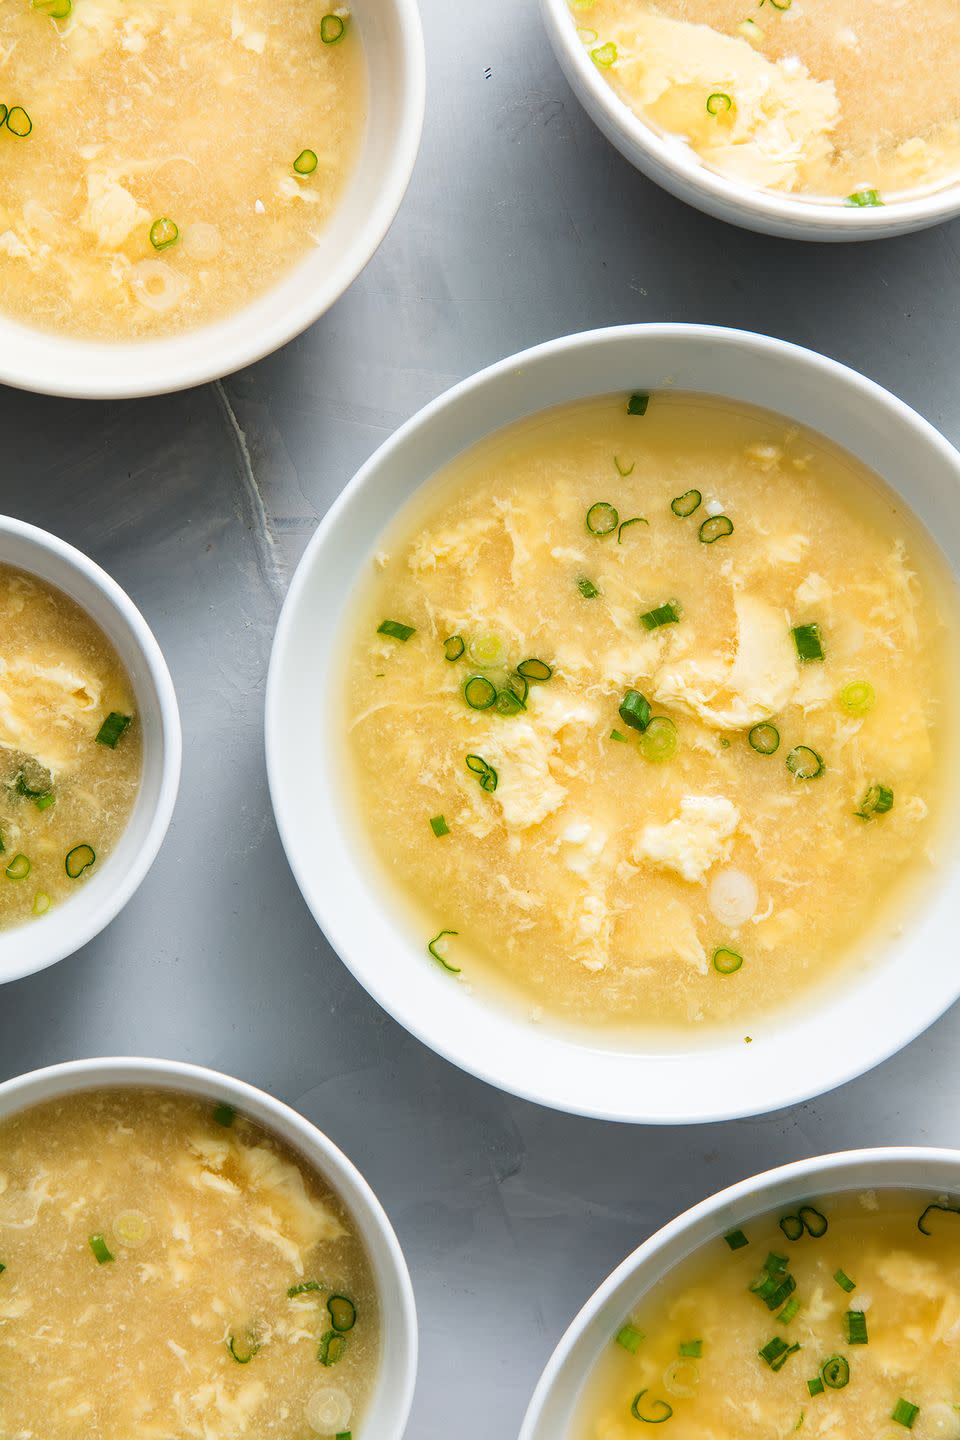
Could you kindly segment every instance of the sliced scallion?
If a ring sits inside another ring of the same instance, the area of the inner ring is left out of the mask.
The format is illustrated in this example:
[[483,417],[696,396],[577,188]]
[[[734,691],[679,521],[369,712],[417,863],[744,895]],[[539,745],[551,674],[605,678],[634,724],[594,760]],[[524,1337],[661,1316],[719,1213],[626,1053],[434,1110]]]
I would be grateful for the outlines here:
[[663,604],[641,614],[639,618],[642,626],[649,631],[670,624],[678,623],[683,615],[678,601],[668,601]]
[[113,1262],[115,1258],[111,1251],[110,1251],[103,1234],[98,1233],[90,1236],[88,1242],[91,1250],[99,1265],[102,1264]]
[[5,121],[7,129],[18,138],[26,138],[32,132],[33,122],[24,108],[18,105],[10,107],[6,112]]
[[767,722],[761,722],[753,727],[748,733],[748,741],[751,747],[758,753],[765,755],[773,755],[778,749],[781,742],[780,732],[773,725]]
[[635,468],[635,462],[631,462],[628,467],[623,464],[618,456],[614,456],[614,463],[618,473],[621,477],[626,478],[632,474]]
[[799,1207],[798,1217],[807,1233],[813,1238],[818,1239],[825,1235],[828,1229],[828,1221],[825,1215],[810,1204]]
[[180,234],[178,225],[168,217],[160,217],[151,224],[149,235],[150,243],[157,252],[167,250],[177,243]]
[[884,202],[878,190],[874,188],[865,188],[847,195],[844,203],[849,206],[857,208],[870,208],[883,206]]
[[508,677],[504,686],[498,691],[496,705],[497,712],[502,715],[512,715],[526,709],[526,702],[529,691],[528,681],[517,672]]
[[729,112],[732,108],[733,102],[731,96],[724,92],[714,92],[706,99],[706,109],[709,114],[715,116]]
[[650,397],[649,393],[641,392],[634,392],[629,398],[627,408],[627,414],[634,416],[645,416],[649,407]]
[[802,662],[821,661],[825,658],[820,628],[818,624],[814,622],[800,625],[792,628],[792,634],[798,658]]
[[95,742],[113,749],[116,748],[117,744],[132,722],[132,717],[118,712],[110,712],[101,725],[95,738]]
[[553,668],[545,662],[537,658],[528,658],[520,663],[517,667],[517,674],[527,681],[531,682],[542,683],[551,679],[553,674]]
[[467,756],[465,762],[468,770],[478,777],[481,789],[491,794],[496,790],[498,782],[498,775],[496,770],[491,766],[479,755],[472,754]]
[[320,24],[320,36],[323,43],[329,45],[336,44],[343,38],[346,28],[345,19],[336,14],[330,13],[322,17]]
[[692,515],[698,509],[702,502],[702,493],[696,489],[691,489],[676,497],[671,502],[671,510],[678,518],[686,518]]
[[329,1367],[339,1363],[346,1351],[348,1344],[347,1336],[331,1329],[321,1337],[317,1357],[322,1365]]
[[72,0],[32,0],[32,7],[41,11],[51,18],[58,20],[68,18],[72,11]]
[[678,750],[679,740],[675,724],[669,717],[658,716],[651,719],[641,736],[640,747],[645,758],[652,763],[662,763],[672,758]]
[[589,599],[596,598],[601,593],[593,581],[586,577],[581,577],[577,582],[577,587],[581,595],[585,598]]
[[842,1269],[835,1272],[834,1278],[835,1282],[847,1293],[851,1293],[856,1287],[856,1282],[850,1279]]
[[327,1300],[327,1309],[330,1316],[333,1329],[340,1333],[346,1333],[353,1329],[357,1318],[357,1311],[356,1306],[350,1298],[340,1294],[334,1294]]
[[69,878],[77,879],[96,862],[96,851],[88,844],[82,843],[70,849],[65,858],[65,871]]
[[795,1317],[800,1309],[800,1301],[794,1294],[787,1302],[776,1318],[780,1323],[785,1325],[790,1323]]
[[231,1128],[235,1122],[236,1116],[236,1111],[233,1106],[225,1102],[221,1102],[216,1105],[212,1113],[212,1117],[215,1123],[225,1128]]
[[791,1356],[801,1349],[800,1343],[789,1344],[780,1337],[775,1337],[765,1345],[758,1352],[760,1358],[775,1372],[781,1370]]
[[679,1346],[679,1357],[697,1359],[702,1358],[703,1350],[703,1343],[701,1339],[691,1341],[681,1342]]
[[698,533],[701,543],[712,544],[722,538],[729,537],[734,531],[733,522],[725,515],[709,516],[700,526]]
[[783,1215],[779,1221],[779,1227],[789,1241],[797,1241],[803,1236],[805,1228],[803,1222],[797,1214]]
[[481,675],[468,677],[463,688],[464,699],[470,708],[476,710],[487,710],[496,704],[498,692],[496,687],[488,677]]
[[325,1287],[319,1281],[312,1279],[291,1286],[287,1291],[287,1298],[294,1298],[305,1293],[321,1292]]
[[260,1349],[260,1344],[253,1332],[247,1330],[241,1338],[231,1333],[227,1338],[226,1345],[229,1352],[235,1362],[241,1365],[248,1365]]
[[840,707],[849,714],[856,717],[863,717],[872,710],[876,702],[876,693],[873,686],[865,681],[856,681],[848,684],[839,691],[837,698]]
[[619,715],[625,724],[642,732],[646,730],[651,718],[651,707],[649,701],[638,691],[630,689],[625,694],[618,710]]
[[2,129],[5,123],[8,112],[8,107],[4,104],[0,103],[0,129]]
[[731,949],[724,947],[719,947],[714,951],[712,963],[715,970],[720,974],[729,975],[737,972],[743,966],[743,957]]
[[492,633],[478,635],[471,640],[468,649],[471,660],[479,669],[493,669],[505,666],[507,655],[507,646],[500,634]]
[[813,1397],[824,1393],[824,1381],[818,1376],[807,1381],[807,1386],[810,1396]]
[[843,1356],[833,1356],[823,1363],[820,1369],[820,1377],[826,1387],[833,1390],[844,1389],[849,1382],[850,1374],[849,1362]]
[[446,660],[450,662],[454,662],[461,658],[465,651],[465,643],[461,635],[456,634],[447,638],[444,642],[444,655]]
[[901,1398],[897,1402],[891,1415],[891,1420],[907,1429],[912,1429],[920,1411],[920,1407]]
[[845,1325],[848,1345],[867,1345],[869,1340],[866,1314],[862,1311],[851,1310],[845,1313]]
[[951,1204],[944,1200],[939,1201],[929,1204],[922,1213],[917,1222],[917,1227],[922,1234],[928,1237],[932,1236],[933,1232],[929,1227],[931,1214],[938,1213],[960,1216],[960,1203]]
[[31,862],[23,853],[17,853],[5,870],[6,878],[13,880],[21,880],[26,878],[30,873],[32,867]]
[[740,1229],[735,1229],[724,1236],[725,1242],[732,1252],[748,1246],[750,1242],[744,1232]]
[[820,777],[823,773],[825,768],[823,758],[814,750],[810,747],[803,745],[792,748],[786,759],[786,767],[797,780],[809,780]]
[[431,818],[429,823],[435,837],[440,838],[449,834],[449,827],[443,815],[438,815]]
[[894,801],[894,793],[891,787],[880,784],[873,784],[867,790],[861,802],[860,809],[854,813],[866,822],[875,816],[888,813],[893,807]]
[[619,525],[619,512],[613,505],[605,501],[600,501],[591,505],[586,513],[586,528],[589,533],[597,537],[603,537],[616,531]]
[[621,522],[618,527],[618,544],[622,544],[623,531],[629,527],[639,524],[649,526],[649,523],[644,516],[633,517]]
[[384,619],[377,628],[377,632],[405,643],[415,632],[415,628],[399,621]]
[[610,740],[622,743],[627,743],[627,737],[618,730],[614,729],[610,733]]
[[446,970],[450,973],[457,974],[461,973],[460,967],[453,966],[438,949],[438,943],[446,937],[456,937],[460,933],[449,929],[443,929],[428,944],[427,949],[431,956]]
[[663,1423],[672,1418],[674,1412],[671,1406],[666,1402],[658,1399],[643,1405],[644,1397],[648,1394],[648,1390],[644,1389],[637,1393],[631,1405],[631,1415],[640,1422],[656,1424]]
[[304,149],[297,156],[293,162],[293,168],[296,174],[306,176],[315,172],[318,165],[318,156],[312,149]]
[[618,54],[616,45],[609,41],[590,52],[591,57],[598,66],[608,68],[616,62]]
[[632,1354],[636,1354],[645,1337],[645,1333],[630,1324],[625,1324],[618,1332],[615,1337],[615,1343]]
[[32,907],[32,911],[35,916],[39,917],[45,914],[49,911],[51,904],[51,898],[46,892],[38,891],[35,895]]

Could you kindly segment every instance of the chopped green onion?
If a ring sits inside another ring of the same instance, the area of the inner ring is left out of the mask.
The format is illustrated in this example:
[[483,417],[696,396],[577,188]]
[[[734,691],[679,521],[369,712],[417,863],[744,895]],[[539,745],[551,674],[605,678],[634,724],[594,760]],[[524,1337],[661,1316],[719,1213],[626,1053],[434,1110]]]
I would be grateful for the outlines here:
[[526,709],[526,701],[529,691],[527,680],[518,672],[508,677],[505,686],[498,691],[496,706],[497,712],[502,715],[511,715]]
[[614,532],[619,527],[619,513],[613,505],[605,501],[595,503],[588,508],[585,520],[587,531],[594,536],[603,537]]
[[766,1270],[750,1285],[750,1291],[758,1296],[770,1311],[779,1310],[796,1290],[796,1279],[791,1275],[780,1272],[774,1273]]
[[168,217],[162,217],[153,222],[150,229],[149,236],[150,242],[155,250],[162,251],[170,248],[178,242],[180,232],[176,223]]
[[708,96],[706,103],[706,108],[708,113],[715,116],[728,112],[732,109],[733,102],[731,96],[724,92],[715,92]]
[[673,1409],[668,1403],[662,1400],[655,1400],[645,1407],[647,1413],[641,1413],[641,1402],[648,1392],[645,1388],[635,1396],[631,1406],[631,1414],[639,1421],[656,1424],[663,1423],[669,1420],[673,1415]]
[[6,1265],[2,1263],[0,1263],[0,1274],[4,1273],[6,1269]]
[[852,1310],[845,1313],[845,1321],[847,1340],[850,1345],[865,1345],[869,1343],[867,1320],[865,1312]]
[[101,725],[95,738],[96,743],[112,748],[116,748],[118,742],[132,722],[132,717],[116,712],[110,712]]
[[856,1288],[856,1283],[850,1279],[842,1269],[836,1272],[834,1276],[835,1281],[845,1292],[850,1293]]
[[465,644],[461,635],[456,634],[447,638],[444,642],[444,654],[447,661],[454,662],[463,656],[465,649]]
[[877,815],[888,813],[893,808],[894,800],[894,792],[891,788],[881,784],[874,784],[867,790],[861,803],[860,809],[854,813],[860,818],[866,821]]
[[789,1241],[798,1241],[804,1233],[805,1228],[803,1222],[798,1215],[791,1214],[781,1217],[779,1221],[779,1227]]
[[99,1264],[103,1264],[113,1262],[115,1258],[109,1249],[103,1235],[99,1233],[90,1236],[88,1241],[90,1248]]
[[65,871],[69,878],[76,879],[96,862],[96,851],[88,844],[82,843],[69,851],[65,858]]
[[428,944],[427,949],[431,956],[446,970],[450,973],[461,974],[461,969],[449,963],[443,954],[436,948],[439,942],[448,936],[457,937],[459,932],[445,929],[440,931]]
[[386,619],[377,627],[377,633],[405,642],[415,633],[416,628],[397,621]]
[[845,1388],[849,1382],[850,1374],[849,1362],[843,1356],[834,1356],[824,1362],[820,1369],[820,1377],[826,1387],[835,1390]]
[[591,51],[591,57],[597,65],[607,68],[613,65],[617,59],[618,54],[616,45],[612,42],[608,41],[603,45]]
[[347,1336],[331,1329],[321,1337],[317,1357],[321,1364],[328,1367],[337,1363],[342,1359],[348,1345]]
[[791,1356],[799,1351],[802,1347],[797,1343],[790,1345],[779,1337],[775,1337],[759,1350],[759,1357],[775,1372],[781,1370]]
[[642,625],[646,630],[651,631],[659,627],[680,622],[682,612],[678,601],[669,601],[641,614],[639,618]]
[[929,1238],[933,1233],[929,1228],[929,1218],[932,1212],[940,1212],[945,1214],[960,1215],[960,1204],[952,1204],[940,1201],[929,1204],[919,1218],[917,1224],[919,1231]]
[[449,834],[449,827],[443,815],[438,815],[431,818],[429,823],[435,837],[440,838]]
[[615,729],[610,732],[610,739],[617,742],[623,743],[627,743],[627,737],[618,730]]
[[339,1333],[349,1332],[354,1327],[357,1317],[357,1311],[356,1306],[350,1298],[340,1294],[334,1294],[327,1300],[327,1309],[330,1316],[333,1329]]
[[589,578],[581,577],[577,582],[577,587],[583,597],[588,599],[595,598],[600,594],[598,587]]
[[32,131],[33,123],[25,109],[20,106],[13,106],[6,111],[5,122],[9,131],[19,138],[26,138]]
[[748,1246],[750,1242],[744,1232],[738,1228],[724,1235],[724,1239],[731,1251],[735,1251],[741,1248]]
[[787,1302],[783,1309],[776,1317],[779,1322],[785,1325],[790,1323],[795,1317],[800,1309],[800,1301],[794,1294]]
[[702,493],[696,489],[691,489],[671,501],[671,510],[678,518],[686,518],[690,516],[698,509],[702,502]]
[[545,662],[537,658],[530,658],[521,662],[517,667],[517,674],[527,681],[542,683],[551,679],[553,674],[553,668]]
[[798,1217],[807,1232],[812,1238],[819,1239],[828,1231],[828,1222],[826,1217],[814,1207],[809,1205],[799,1207]]
[[824,660],[824,652],[819,624],[814,622],[796,626],[791,631],[798,657],[801,662],[820,661]]
[[0,129],[4,126],[8,112],[8,107],[4,104],[0,103]]
[[49,911],[51,904],[50,896],[46,892],[38,891],[34,898],[32,908],[33,914],[38,917],[43,915]]
[[481,669],[501,668],[506,664],[507,650],[506,644],[500,635],[493,633],[476,636],[470,643],[469,648],[470,659]]
[[226,1342],[227,1349],[234,1360],[241,1365],[247,1365],[258,1352],[260,1348],[260,1343],[252,1332],[248,1331],[242,1341],[232,1334],[228,1338]]
[[761,722],[753,727],[748,733],[748,741],[751,747],[757,752],[764,755],[772,755],[778,750],[781,740],[779,731],[771,724],[767,722]]
[[496,770],[481,757],[477,755],[468,755],[465,762],[468,769],[478,777],[481,788],[488,793],[492,793],[497,789],[498,777]]
[[649,526],[649,523],[645,517],[639,516],[625,520],[619,524],[618,531],[618,544],[622,544],[622,535],[624,530],[629,527],[637,524],[641,524]]
[[824,1382],[819,1376],[807,1381],[807,1387],[811,1397],[824,1393]]
[[641,736],[640,745],[645,758],[653,763],[660,763],[668,760],[676,754],[679,744],[675,723],[667,717],[659,716],[651,719],[646,729]]
[[625,467],[621,462],[618,456],[614,456],[614,464],[620,476],[624,478],[629,477],[633,472],[635,468],[635,462],[631,462],[629,466]]
[[[768,0],[774,10],[787,11],[791,6],[793,0]],[[763,0],[760,0],[760,4],[763,5]]]
[[743,966],[743,957],[731,949],[720,947],[715,950],[712,963],[715,970],[720,974],[729,975],[737,972]]
[[315,152],[309,149],[303,149],[293,161],[293,169],[296,174],[306,176],[315,172],[318,165],[318,158]]
[[629,399],[627,407],[627,414],[635,416],[643,416],[647,413],[650,397],[649,393],[638,392],[634,392]]
[[679,1346],[679,1355],[683,1358],[688,1358],[697,1359],[702,1358],[703,1348],[703,1341],[698,1339],[693,1341],[681,1342]]
[[698,535],[701,542],[705,544],[712,544],[721,538],[725,538],[733,533],[734,529],[733,522],[724,514],[709,517],[700,524]]
[[338,1432],[334,1439],[335,1440],[352,1440],[352,1432],[348,1431],[344,1432]]
[[879,207],[885,205],[878,190],[874,188],[866,188],[852,193],[845,198],[845,204],[852,207],[863,208]]
[[37,809],[42,812],[51,807],[55,802],[55,794],[51,791],[38,797],[35,802]]
[[837,698],[840,707],[853,716],[860,717],[864,716],[872,710],[876,702],[876,693],[872,685],[864,681],[857,681],[844,686],[839,692]]
[[67,18],[72,13],[72,0],[32,0],[33,8],[41,10],[51,18],[59,20]]
[[214,1108],[212,1117],[215,1123],[225,1128],[229,1128],[233,1126],[236,1118],[236,1111],[233,1106],[225,1102],[221,1102]]
[[470,708],[476,710],[487,710],[496,703],[498,692],[496,686],[486,676],[476,675],[467,679],[463,688],[464,699]]
[[[19,771],[14,784],[14,791],[18,796],[34,800],[39,806],[41,801],[53,795],[49,785],[39,788],[32,787],[28,784],[23,771]],[[46,808],[45,805],[39,808]]]
[[337,43],[342,39],[345,33],[346,25],[345,21],[341,16],[331,13],[322,18],[320,24],[320,36],[323,43],[329,45]]
[[321,1292],[324,1287],[319,1281],[312,1279],[291,1286],[287,1291],[287,1298],[294,1298],[305,1293]]
[[629,1324],[625,1324],[619,1331],[615,1337],[615,1343],[632,1354],[636,1354],[645,1337],[645,1333]]
[[810,747],[801,744],[790,751],[785,762],[788,770],[799,780],[808,780],[822,776],[825,767],[822,757]]
[[28,876],[32,868],[30,860],[21,853],[17,853],[4,871],[7,878],[13,880],[22,880]]
[[911,1430],[919,1413],[920,1407],[901,1398],[897,1402],[891,1415],[891,1419],[896,1423]]
[[642,732],[646,730],[650,722],[651,716],[651,708],[648,700],[638,691],[630,689],[625,694],[618,710],[618,714],[625,724]]

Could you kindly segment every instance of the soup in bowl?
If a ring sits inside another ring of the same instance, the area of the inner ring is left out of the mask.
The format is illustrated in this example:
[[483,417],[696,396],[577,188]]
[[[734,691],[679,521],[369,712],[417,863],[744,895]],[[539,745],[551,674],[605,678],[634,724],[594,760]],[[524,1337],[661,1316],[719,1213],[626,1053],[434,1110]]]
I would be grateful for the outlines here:
[[[279,1440],[374,1435],[400,1440],[409,1408],[417,1349],[410,1279],[388,1220],[363,1180],[337,1148],[293,1111],[253,1089],[215,1073],[165,1062],[120,1060],[60,1066],[0,1086],[0,1327],[3,1339],[0,1385],[4,1421],[16,1434],[41,1430],[52,1440],[68,1440],[93,1417],[103,1438],[201,1433],[215,1440],[262,1434]],[[72,1336],[68,1355],[45,1339],[54,1317],[57,1331]]]
[[[837,1082],[905,1040],[889,998],[917,971],[924,928],[950,922],[951,747],[957,595],[951,553],[957,457],[923,422],[857,376],[778,342],[692,327],[642,327],[571,338],[505,363],[439,401],[375,458],[328,516],[298,575],[279,628],[268,693],[268,760],[280,828],[303,889],[332,940],[377,996],[438,1049],[501,1084],[569,1108],[625,1118],[697,1119],[772,1107]],[[917,486],[916,446],[940,458],[939,481]],[[816,1053],[801,1077],[781,1070],[783,1045]],[[338,623],[316,654],[317,614]],[[707,1100],[721,1055],[725,1094]],[[880,1016],[877,1028],[850,1022],[866,1008]],[[944,969],[941,1005],[955,993]]]

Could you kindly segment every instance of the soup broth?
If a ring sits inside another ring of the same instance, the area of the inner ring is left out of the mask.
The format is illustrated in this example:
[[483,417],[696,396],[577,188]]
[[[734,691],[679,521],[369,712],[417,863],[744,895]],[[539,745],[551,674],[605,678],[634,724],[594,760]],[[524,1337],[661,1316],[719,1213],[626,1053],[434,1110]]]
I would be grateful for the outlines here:
[[625,102],[664,131],[682,137],[710,166],[750,185],[871,205],[956,180],[960,174],[960,31],[954,0],[930,0],[919,21],[916,9],[903,0],[830,0],[770,0],[749,6],[731,0],[572,0],[572,12],[583,40],[602,73]]
[[954,1200],[938,1201],[951,1209],[927,1208],[938,1197],[879,1191],[813,1202],[797,1212],[760,1218],[700,1249],[644,1298],[605,1351],[586,1387],[569,1440],[636,1440],[643,1423],[665,1423],[673,1440],[768,1440],[797,1433],[826,1440],[955,1440],[960,1434],[960,1373],[955,1362],[960,1335],[960,1221]]
[[0,919],[2,927],[42,917],[52,905],[69,896],[94,873],[115,846],[128,821],[139,787],[142,759],[141,732],[131,680],[111,643],[90,617],[58,589],[11,567],[0,566]]
[[359,36],[348,10],[314,0],[137,0],[74,0],[66,19],[51,18],[62,0],[4,0],[0,45],[0,92],[11,113],[0,132],[0,284],[4,309],[16,319],[83,337],[114,339],[148,338],[194,326],[237,310],[281,277],[316,244],[355,166],[364,119],[366,74]]
[[740,1023],[834,986],[902,923],[919,884],[935,867],[952,729],[956,598],[941,559],[897,498],[850,456],[783,419],[699,396],[656,394],[598,399],[546,413],[484,441],[435,478],[397,520],[352,608],[345,709],[353,808],[394,889],[411,901],[424,942],[446,930],[430,952],[457,980],[492,985],[525,1003],[533,1017],[661,1032],[700,1023]]
[[325,1181],[294,1151],[233,1110],[183,1096],[136,1089],[88,1093],[44,1104],[0,1124],[0,1373],[0,1435],[48,1440],[260,1440],[292,1440],[349,1433],[362,1440],[362,1413],[378,1365],[379,1317],[368,1260],[349,1214]]

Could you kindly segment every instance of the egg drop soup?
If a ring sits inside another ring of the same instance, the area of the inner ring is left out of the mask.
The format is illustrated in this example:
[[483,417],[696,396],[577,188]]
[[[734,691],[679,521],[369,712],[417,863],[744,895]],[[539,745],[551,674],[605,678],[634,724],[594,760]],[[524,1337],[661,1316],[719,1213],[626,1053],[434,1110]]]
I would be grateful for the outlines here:
[[179,1095],[137,1089],[100,1091],[48,1102],[0,1123],[0,1331],[0,1434],[21,1440],[294,1440],[349,1434],[363,1440],[363,1410],[379,1364],[379,1319],[370,1266],[350,1215],[325,1181],[301,1156],[231,1108]]
[[487,987],[536,1018],[663,1040],[695,1027],[738,1024],[824,994],[874,962],[937,870],[951,794],[949,756],[955,711],[956,591],[939,553],[893,492],[848,454],[780,417],[708,398],[678,393],[599,398],[547,412],[488,438],[429,481],[389,530],[363,584],[351,599],[344,710],[335,720],[347,743],[345,804],[429,964],[442,964],[447,981]]
[[736,0],[571,0],[572,15],[588,53],[621,100],[664,132],[686,142],[712,168],[749,185],[868,207],[936,188],[960,178],[960,32],[954,0],[931,0],[919,10],[905,0],[768,0],[746,5]]

